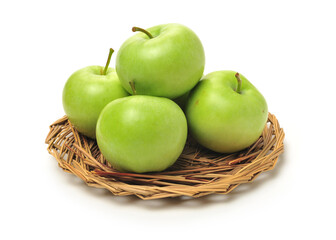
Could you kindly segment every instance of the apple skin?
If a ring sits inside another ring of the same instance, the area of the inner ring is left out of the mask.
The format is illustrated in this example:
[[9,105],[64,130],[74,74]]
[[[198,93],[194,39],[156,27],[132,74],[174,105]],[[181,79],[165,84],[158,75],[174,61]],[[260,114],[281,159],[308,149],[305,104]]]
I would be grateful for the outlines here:
[[195,33],[191,30],[183,25],[171,23],[152,27],[146,30],[154,36],[151,40],[145,33],[139,32],[124,42],[118,52],[116,60],[116,70],[123,86],[128,92],[132,94],[132,90],[128,83],[133,80],[138,94],[165,97],[172,99],[176,98],[184,94],[193,88],[201,78],[203,74],[205,62],[205,56],[203,47],[201,42]]
[[176,103],[169,99],[159,97],[134,95],[124,98],[118,99],[110,103],[104,108],[99,117],[97,124],[97,142],[102,154],[111,164],[116,169],[123,172],[134,172],[138,173],[162,171],[170,166],[176,161],[183,150],[187,136],[187,122],[183,112]]
[[70,121],[79,132],[91,138],[97,137],[95,133],[97,120],[102,109],[110,102],[115,99],[125,97],[130,95],[123,89],[121,85],[115,70],[112,68],[108,68],[106,75],[101,75],[102,67],[100,66],[88,66],[77,71],[71,75],[64,86],[62,99],[63,101],[63,108]]
[[203,146],[211,150],[222,153],[232,153],[243,149],[254,143],[260,136],[266,123],[268,115],[268,109],[267,104],[264,98],[261,94],[244,76],[240,75],[242,81],[240,94],[236,92],[238,82],[235,76],[236,72],[232,71],[217,71],[206,75],[190,93],[185,112],[187,117],[189,130],[194,138]]

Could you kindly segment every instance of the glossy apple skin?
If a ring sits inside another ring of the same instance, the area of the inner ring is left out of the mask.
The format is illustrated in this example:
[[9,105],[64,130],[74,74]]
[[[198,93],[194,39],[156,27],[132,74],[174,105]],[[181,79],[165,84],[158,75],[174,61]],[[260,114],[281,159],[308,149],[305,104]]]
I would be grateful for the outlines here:
[[64,87],[62,97],[64,110],[70,121],[79,132],[91,138],[97,137],[95,133],[97,120],[102,109],[110,102],[115,99],[124,97],[129,95],[123,88],[121,85],[115,70],[111,68],[108,69],[106,75],[101,74],[102,66],[90,66],[79,70],[72,74],[67,81]]
[[222,153],[232,153],[243,149],[251,145],[258,139],[262,132],[266,123],[268,115],[268,109],[267,104],[264,98],[261,94],[244,76],[240,75],[242,82],[240,94],[236,92],[238,83],[235,77],[236,72],[232,71],[219,71],[208,74],[204,77],[195,88],[191,91],[186,108],[186,114],[188,122],[189,130],[194,138],[203,146],[214,151]]
[[102,154],[111,163],[113,167],[120,171],[135,172],[140,173],[162,171],[169,167],[177,160],[183,149],[187,138],[187,122],[183,111],[172,100],[165,98],[149,96],[142,96],[137,95],[119,99],[110,103],[104,108],[99,117],[97,125],[97,142]]
[[205,60],[204,50],[201,42],[195,33],[185,26],[178,24],[166,24],[152,27],[147,29],[153,36],[152,40],[142,32],[136,34],[124,42],[118,52],[116,60],[116,70],[123,86],[130,94],[132,92],[128,81],[134,81],[137,94],[165,97],[172,99],[176,98],[184,94],[193,88],[201,78],[204,70]]

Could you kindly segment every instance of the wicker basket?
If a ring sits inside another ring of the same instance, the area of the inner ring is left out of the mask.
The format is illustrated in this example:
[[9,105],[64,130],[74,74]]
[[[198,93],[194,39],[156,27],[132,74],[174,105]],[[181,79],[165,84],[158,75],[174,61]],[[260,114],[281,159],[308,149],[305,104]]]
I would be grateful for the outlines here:
[[90,186],[107,189],[115,195],[135,195],[142,199],[154,199],[183,196],[199,197],[214,193],[221,194],[227,194],[240,184],[253,181],[260,173],[273,169],[277,161],[279,156],[284,150],[283,142],[284,138],[284,132],[274,115],[269,114],[268,121],[260,138],[250,147],[242,151],[232,154],[221,154],[213,152],[202,147],[190,138],[188,139],[183,152],[175,164],[164,172],[140,174],[132,173],[122,173],[114,170],[101,154],[95,141],[84,136],[77,132],[73,127],[67,117],[65,116],[53,123],[50,127],[50,131],[45,141],[48,145],[48,150],[50,154],[54,156],[61,168],[67,172],[73,173],[80,178]]

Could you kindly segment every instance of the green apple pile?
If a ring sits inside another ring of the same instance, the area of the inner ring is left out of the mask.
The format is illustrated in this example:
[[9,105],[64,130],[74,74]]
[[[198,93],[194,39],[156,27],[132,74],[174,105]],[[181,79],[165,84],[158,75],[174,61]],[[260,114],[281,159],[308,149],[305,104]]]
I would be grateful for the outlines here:
[[91,66],[78,70],[70,76],[65,85],[63,92],[63,107],[72,125],[81,133],[96,140],[101,152],[116,170],[140,173],[162,171],[173,165],[182,152],[185,145],[188,133],[199,143],[208,149],[221,153],[231,153],[245,149],[255,142],[260,136],[266,123],[268,114],[267,103],[259,91],[242,75],[237,72],[225,70],[213,72],[203,76],[205,61],[204,49],[198,36],[190,29],[180,24],[164,24],[145,29],[133,27],[133,32],[138,32],[123,43],[117,54],[116,61],[116,69],[108,68],[114,49],[110,49],[106,66]]

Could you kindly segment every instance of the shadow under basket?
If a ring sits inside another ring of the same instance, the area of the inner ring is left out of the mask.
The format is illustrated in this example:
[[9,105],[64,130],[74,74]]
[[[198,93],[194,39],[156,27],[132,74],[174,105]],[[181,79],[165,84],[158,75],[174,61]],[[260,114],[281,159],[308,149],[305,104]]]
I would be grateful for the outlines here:
[[65,116],[53,123],[50,127],[50,131],[45,141],[48,146],[48,152],[55,158],[62,169],[75,175],[80,178],[90,186],[100,188],[105,188],[115,195],[135,195],[142,199],[154,199],[184,196],[199,197],[211,194],[227,194],[239,185],[253,181],[260,173],[273,169],[280,155],[284,150],[284,133],[275,116],[269,113],[267,123],[260,138],[248,148],[232,154],[222,154],[211,151],[201,146],[189,137],[182,153],[173,166],[163,172],[139,174],[135,173],[125,173],[119,172],[112,168],[101,153],[95,141],[80,134],[71,124],[67,117]]

